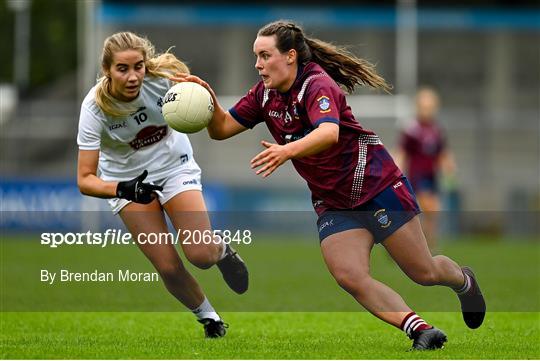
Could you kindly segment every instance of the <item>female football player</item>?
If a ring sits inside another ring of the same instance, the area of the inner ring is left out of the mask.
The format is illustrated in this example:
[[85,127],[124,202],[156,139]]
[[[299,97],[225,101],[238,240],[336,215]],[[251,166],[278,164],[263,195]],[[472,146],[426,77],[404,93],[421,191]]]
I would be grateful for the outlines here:
[[[447,336],[440,330],[430,325],[413,312],[396,292],[370,276],[369,264],[370,254],[374,244],[381,243],[402,270],[414,281],[423,285],[444,285],[455,289],[460,299],[465,321],[470,328],[480,327],[485,313],[485,304],[474,275],[468,267],[461,268],[452,260],[444,256],[431,256],[418,219],[419,209],[409,183],[396,166],[377,135],[361,126],[354,118],[340,85],[350,92],[360,83],[388,91],[390,87],[375,71],[371,64],[339,48],[319,40],[306,37],[300,27],[290,22],[278,21],[268,24],[259,30],[253,45],[256,60],[255,67],[261,79],[242,99],[228,111],[224,111],[215,98],[216,110],[208,128],[209,135],[214,139],[226,139],[264,121],[277,143],[262,141],[263,150],[251,160],[251,166],[257,175],[267,177],[286,161],[291,160],[297,171],[307,182],[312,194],[313,205],[319,216],[318,223],[322,254],[329,270],[338,283],[369,311],[384,321],[403,330],[413,341],[413,348],[418,350],[441,348]],[[177,74],[172,81],[195,81],[206,87],[215,95],[208,84],[196,76]]]
[[[153,46],[148,40],[130,32],[121,32],[108,37],[104,43],[101,58],[102,76],[84,99],[81,108],[78,138],[79,151],[78,162],[78,185],[81,192],[86,195],[108,199],[114,215],[118,213],[140,249],[156,268],[170,293],[193,312],[204,326],[206,337],[224,337],[226,326],[207,299],[198,283],[185,268],[172,242],[146,242],[148,234],[167,234],[166,213],[176,230],[186,232],[199,231],[212,237],[209,218],[201,191],[201,171],[194,159],[191,145],[186,135],[173,131],[167,126],[161,113],[163,97],[172,84],[168,77],[177,72],[189,72],[187,66],[170,53],[155,55]],[[217,264],[227,284],[238,293],[244,293],[248,287],[248,275],[246,266],[233,249],[217,236],[210,242],[182,242],[181,247],[187,259],[196,266],[205,269]]]
[[436,118],[439,107],[439,97],[433,89],[425,87],[416,92],[416,120],[401,132],[400,141],[396,162],[404,171],[411,184],[421,208],[424,212],[424,216],[422,220],[422,225],[430,250],[435,252],[437,245],[437,233],[438,213],[441,209],[439,194],[438,178],[440,170],[447,177],[453,177],[456,167],[453,155],[448,148],[444,134],[441,128],[436,122]]

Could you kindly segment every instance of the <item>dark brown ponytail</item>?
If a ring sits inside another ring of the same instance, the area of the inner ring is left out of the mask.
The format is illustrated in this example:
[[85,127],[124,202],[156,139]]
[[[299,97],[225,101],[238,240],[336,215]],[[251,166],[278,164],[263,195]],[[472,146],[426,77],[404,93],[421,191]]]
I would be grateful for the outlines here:
[[276,45],[281,54],[291,49],[297,50],[299,64],[304,64],[310,61],[317,63],[339,84],[343,86],[349,93],[353,92],[357,85],[366,85],[389,92],[393,88],[381,76],[376,73],[374,65],[367,61],[355,56],[343,47],[339,47],[321,40],[306,37],[299,26],[289,21],[280,20],[266,25],[258,31],[258,36],[276,36]]

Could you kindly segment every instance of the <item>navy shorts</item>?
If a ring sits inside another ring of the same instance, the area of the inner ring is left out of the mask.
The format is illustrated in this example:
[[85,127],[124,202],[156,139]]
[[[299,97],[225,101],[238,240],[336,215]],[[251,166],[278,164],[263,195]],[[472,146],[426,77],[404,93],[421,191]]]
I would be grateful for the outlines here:
[[401,177],[369,201],[353,209],[345,210],[329,210],[320,215],[317,222],[320,241],[333,234],[348,230],[362,228],[368,230],[373,236],[376,243],[380,243],[392,234],[415,216],[421,212],[411,186],[406,177]]

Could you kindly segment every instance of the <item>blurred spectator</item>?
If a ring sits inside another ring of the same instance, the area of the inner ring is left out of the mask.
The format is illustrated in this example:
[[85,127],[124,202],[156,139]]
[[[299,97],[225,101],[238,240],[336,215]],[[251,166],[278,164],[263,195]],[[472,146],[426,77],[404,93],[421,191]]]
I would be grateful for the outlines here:
[[423,212],[423,227],[431,252],[435,251],[437,246],[438,218],[438,213],[441,209],[440,191],[441,186],[440,182],[443,178],[446,185],[455,184],[456,165],[452,153],[448,148],[444,132],[437,122],[437,116],[440,104],[439,96],[433,88],[423,87],[418,90],[416,97],[416,119],[401,132],[400,136],[398,153],[395,159],[399,166],[406,174],[411,183]]

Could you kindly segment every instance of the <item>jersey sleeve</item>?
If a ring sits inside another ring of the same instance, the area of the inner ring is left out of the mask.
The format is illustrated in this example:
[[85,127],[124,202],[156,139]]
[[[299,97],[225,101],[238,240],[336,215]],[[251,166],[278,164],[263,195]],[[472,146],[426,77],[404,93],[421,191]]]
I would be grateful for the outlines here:
[[77,141],[80,150],[99,150],[101,143],[102,123],[96,115],[89,109],[83,105],[81,108]]
[[260,90],[260,86],[258,83],[248,91],[246,95],[239,100],[234,106],[229,109],[229,112],[236,121],[245,127],[251,129],[259,123],[263,122],[264,120],[262,116],[262,100],[257,94]]
[[339,124],[340,114],[340,104],[343,100],[344,96],[338,86],[329,83],[330,79],[319,78],[311,84],[309,86],[306,93],[305,108],[310,121],[314,128],[317,128],[322,122],[330,122],[335,124]]

